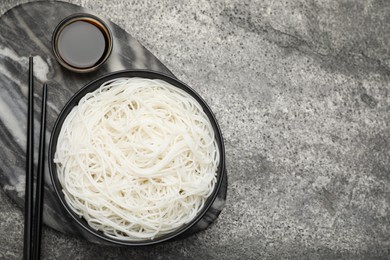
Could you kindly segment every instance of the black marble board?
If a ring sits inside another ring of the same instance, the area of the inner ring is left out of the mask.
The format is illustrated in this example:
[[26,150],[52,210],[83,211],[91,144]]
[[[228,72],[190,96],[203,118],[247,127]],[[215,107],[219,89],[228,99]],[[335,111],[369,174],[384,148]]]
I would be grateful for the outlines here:
[[[34,56],[35,93],[34,119],[35,141],[39,139],[39,121],[42,83],[46,82],[49,86],[48,99],[47,130],[47,147],[52,127],[60,111],[70,97],[83,86],[90,81],[107,73],[124,69],[149,69],[165,73],[174,76],[160,61],[134,38],[114,23],[105,20],[113,33],[114,43],[112,54],[105,65],[97,71],[86,74],[77,74],[66,70],[57,63],[51,50],[51,36],[56,25],[64,18],[69,15],[82,12],[98,15],[85,8],[64,2],[50,2],[42,1],[19,5],[6,12],[0,19],[0,143],[0,157],[2,162],[0,166],[0,185],[8,196],[20,207],[24,208],[25,170],[26,131],[27,122],[28,56]],[[53,190],[46,162],[44,210],[43,220],[45,224],[61,232],[82,237],[92,242],[103,244],[107,243],[96,239],[76,225],[61,206]],[[216,200],[210,209],[202,219],[181,237],[185,237],[205,229],[217,218],[225,203],[227,190],[227,177],[226,177]],[[34,145],[34,149],[38,152],[38,141]],[[197,86],[192,86],[195,90]]]

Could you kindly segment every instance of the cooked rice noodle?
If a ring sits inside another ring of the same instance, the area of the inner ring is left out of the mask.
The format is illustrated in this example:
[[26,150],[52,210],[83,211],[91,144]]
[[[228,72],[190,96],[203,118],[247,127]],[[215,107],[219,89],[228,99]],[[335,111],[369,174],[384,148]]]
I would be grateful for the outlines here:
[[102,231],[106,236],[128,241],[152,239],[173,232],[192,220],[202,208],[215,187],[217,170],[219,163],[219,153],[213,129],[209,119],[198,102],[186,92],[164,81],[139,78],[122,78],[109,81],[96,90],[84,96],[68,115],[63,123],[58,139],[54,161],[57,166],[57,171],[66,201],[74,212],[85,219],[92,228]]

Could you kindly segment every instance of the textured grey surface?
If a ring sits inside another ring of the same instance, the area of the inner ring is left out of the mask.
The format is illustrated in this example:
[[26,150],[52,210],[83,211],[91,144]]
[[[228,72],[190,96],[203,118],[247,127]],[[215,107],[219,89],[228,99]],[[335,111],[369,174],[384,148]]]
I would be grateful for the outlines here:
[[[122,1],[69,1],[87,7],[117,23],[138,39],[178,77],[192,86],[206,99],[217,116],[225,137],[229,178],[228,201],[218,220],[207,230],[187,239],[148,248],[127,249],[98,246],[45,229],[43,243],[44,259],[184,259],[256,259],[260,258],[325,259],[388,259],[390,255],[390,95],[390,2],[369,0],[333,1],[258,1],[248,2],[235,0],[195,1]],[[0,258],[20,259],[22,252],[23,218],[21,212],[4,194],[0,192]],[[23,1],[5,1],[0,2],[1,13]]]

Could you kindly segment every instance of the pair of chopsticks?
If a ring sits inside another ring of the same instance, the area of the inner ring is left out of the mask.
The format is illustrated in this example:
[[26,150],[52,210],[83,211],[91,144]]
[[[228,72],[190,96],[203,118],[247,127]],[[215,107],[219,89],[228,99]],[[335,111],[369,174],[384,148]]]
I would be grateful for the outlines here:
[[40,139],[39,146],[39,152],[38,165],[37,180],[35,200],[35,211],[33,211],[34,202],[33,198],[34,166],[34,115],[34,91],[33,68],[33,58],[29,57],[29,70],[28,111],[27,134],[27,145],[26,168],[26,179],[25,202],[25,212],[24,235],[24,244],[23,259],[28,260],[36,260],[40,258],[40,247],[42,224],[43,198],[43,192],[44,186],[43,184],[44,176],[45,130],[46,126],[46,118],[47,84],[43,85],[41,113]]

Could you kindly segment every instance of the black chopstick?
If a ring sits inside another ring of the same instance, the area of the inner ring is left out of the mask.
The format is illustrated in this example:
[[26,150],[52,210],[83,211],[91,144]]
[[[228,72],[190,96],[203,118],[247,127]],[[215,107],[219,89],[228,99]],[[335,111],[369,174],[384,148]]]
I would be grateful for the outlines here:
[[24,242],[23,259],[31,259],[32,247],[32,228],[33,206],[33,180],[34,158],[34,151],[33,138],[34,134],[33,129],[33,119],[34,103],[33,96],[34,92],[33,75],[33,59],[31,56],[29,59],[29,73],[28,96],[28,104],[27,137],[26,175],[25,194],[25,211],[24,234]]
[[47,96],[47,84],[43,85],[42,95],[41,116],[39,151],[38,166],[37,180],[35,202],[35,212],[33,212],[33,193],[34,171],[34,92],[33,61],[33,57],[29,57],[28,97],[27,130],[26,175],[25,198],[25,211],[24,234],[24,239],[23,260],[40,259],[40,247],[42,224],[43,200],[45,160],[45,140]]
[[34,227],[33,232],[33,240],[34,245],[33,250],[33,259],[40,260],[40,251],[42,223],[43,198],[44,184],[43,186],[45,165],[44,166],[45,156],[45,141],[46,119],[47,84],[44,84],[42,94],[41,117],[40,137],[39,150],[38,168],[37,177],[36,196],[35,205],[35,212],[33,226]]

